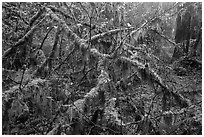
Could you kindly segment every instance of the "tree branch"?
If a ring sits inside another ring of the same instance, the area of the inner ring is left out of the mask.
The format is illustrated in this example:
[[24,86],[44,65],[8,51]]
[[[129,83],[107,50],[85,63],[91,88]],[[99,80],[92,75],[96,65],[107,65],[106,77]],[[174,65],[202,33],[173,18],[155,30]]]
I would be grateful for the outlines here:
[[176,45],[176,43],[171,40],[164,35],[161,34],[156,30],[151,29],[151,31],[155,32],[157,34],[166,40],[170,43],[174,45],[175,47]]
[[44,78],[48,72],[46,72],[50,70],[45,70],[46,64],[48,67],[48,69],[51,69],[52,65],[52,60],[54,57],[54,55],[57,49],[57,44],[59,39],[59,35],[61,31],[61,30],[62,29],[58,28],[56,33],[55,36],[55,42],[54,40],[52,51],[51,51],[49,56],[40,66],[35,72],[34,70],[33,76],[39,75],[43,76],[44,74]]
[[44,13],[45,9],[43,8],[42,8],[30,19],[29,24],[30,27],[33,26],[33,25],[35,21],[36,20]]
[[34,32],[40,25],[43,21],[44,22],[47,16],[46,16],[37,23],[39,24],[37,24],[31,28],[31,30],[26,33],[23,37],[24,38],[22,38],[14,45],[10,48],[5,51],[2,58],[4,59],[10,55],[14,53],[15,53],[15,52],[17,48],[17,47],[24,46],[24,44],[30,37]]
[[42,49],[42,47],[44,43],[44,42],[46,39],[48,35],[54,27],[54,26],[50,28],[43,39],[43,40],[39,48],[40,49]]
[[[90,41],[92,42],[93,41],[95,41],[99,39],[100,38],[111,35],[116,34],[122,31],[131,30],[135,29],[133,28],[135,27],[129,27],[131,28],[126,28],[120,29],[122,28],[111,30],[107,32],[102,33],[92,36]],[[89,41],[89,40],[90,39],[86,40],[87,41]]]
[[46,8],[46,10],[51,17],[52,18],[57,21],[58,21],[61,26],[62,26],[64,30],[67,34],[67,38],[68,37],[75,42],[73,43],[77,45],[74,46],[78,46],[80,47],[82,46],[86,48],[87,50],[88,46],[89,45],[85,44],[85,41],[76,35],[67,25],[65,21],[61,19],[55,14],[54,14],[50,8]]

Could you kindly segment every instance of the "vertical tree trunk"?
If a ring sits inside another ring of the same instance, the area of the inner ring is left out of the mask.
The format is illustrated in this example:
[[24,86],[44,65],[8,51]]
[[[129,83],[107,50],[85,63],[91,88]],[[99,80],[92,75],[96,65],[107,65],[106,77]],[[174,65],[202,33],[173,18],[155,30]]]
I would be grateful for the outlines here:
[[[172,57],[172,61],[186,55],[189,56],[190,54],[195,55],[195,54],[197,47],[194,46],[193,49],[193,51],[189,51],[192,45],[191,44],[191,38],[195,38],[194,37],[196,33],[194,29],[196,27],[197,27],[199,21],[195,14],[194,7],[194,3],[186,3],[182,6],[178,6],[177,9],[177,10],[181,12],[177,15],[176,23],[176,27],[175,42],[181,44],[177,44],[174,50],[173,56]],[[184,12],[180,11],[183,7],[185,10]],[[197,45],[199,44],[194,44]]]

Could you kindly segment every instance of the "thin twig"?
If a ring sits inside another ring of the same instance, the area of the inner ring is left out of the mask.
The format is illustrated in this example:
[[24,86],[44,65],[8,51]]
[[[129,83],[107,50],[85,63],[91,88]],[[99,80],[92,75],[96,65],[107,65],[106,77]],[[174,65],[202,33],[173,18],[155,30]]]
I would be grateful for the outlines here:
[[171,40],[164,35],[160,34],[157,30],[152,29],[150,30],[154,32],[166,40],[170,43],[174,45],[175,47],[176,45],[176,43]]
[[[26,69],[27,68],[23,68],[23,73],[21,79],[19,88],[21,89],[21,88],[23,81],[24,76]],[[23,67],[24,67],[24,66],[23,65]]]
[[68,60],[71,55],[75,50],[75,47],[67,56],[58,66],[54,68],[54,72],[55,71],[61,67],[65,62],[66,61]]
[[50,28],[46,34],[39,48],[40,49],[42,49],[42,47],[47,37],[50,32],[54,27],[54,26]]
[[8,76],[7,76],[3,74],[1,75],[4,76],[10,80],[17,84],[19,84],[21,83],[14,80]]

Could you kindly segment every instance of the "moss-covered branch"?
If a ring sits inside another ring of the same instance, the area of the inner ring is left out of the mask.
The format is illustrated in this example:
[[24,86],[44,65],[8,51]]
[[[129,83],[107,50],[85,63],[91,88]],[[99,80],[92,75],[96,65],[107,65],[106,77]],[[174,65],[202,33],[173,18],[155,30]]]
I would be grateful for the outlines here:
[[17,47],[24,46],[24,43],[29,39],[32,34],[33,36],[33,34],[39,27],[42,22],[44,22],[47,16],[46,16],[43,18],[35,25],[20,39],[17,43],[10,48],[4,52],[3,57],[3,59],[6,58],[12,54],[15,53],[15,52],[17,48]]
[[55,53],[57,50],[57,44],[59,40],[59,37],[61,32],[61,28],[59,26],[55,35],[55,39],[52,47],[53,47],[50,53],[48,58],[42,62],[42,64],[38,67],[36,71],[34,71],[33,76],[39,76],[46,77],[46,76],[52,67],[52,60],[54,57]]
[[53,12],[50,8],[46,8],[47,13],[49,14],[51,18],[58,22],[62,27],[67,35],[67,37],[71,39],[73,41],[74,41],[75,46],[83,47],[87,49],[89,47],[87,46],[89,45],[85,44],[85,40],[82,39],[75,34],[67,25],[65,21],[61,19],[54,13]]

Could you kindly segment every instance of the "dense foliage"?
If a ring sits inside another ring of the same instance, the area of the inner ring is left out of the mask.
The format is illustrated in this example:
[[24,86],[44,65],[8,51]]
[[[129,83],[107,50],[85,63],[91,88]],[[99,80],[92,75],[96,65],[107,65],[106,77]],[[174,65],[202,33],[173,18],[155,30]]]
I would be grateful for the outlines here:
[[202,134],[202,3],[147,3],[137,2],[133,3],[109,2],[89,2],[85,3],[77,2],[72,3],[66,2],[41,3],[33,2],[3,2],[2,7],[2,88],[2,134],[22,134],[26,135],[37,134],[43,135],[68,134],[81,134],[85,135],[94,134],[106,135],[115,134],[137,135],[141,134],[156,135],[160,134],[167,135]]

